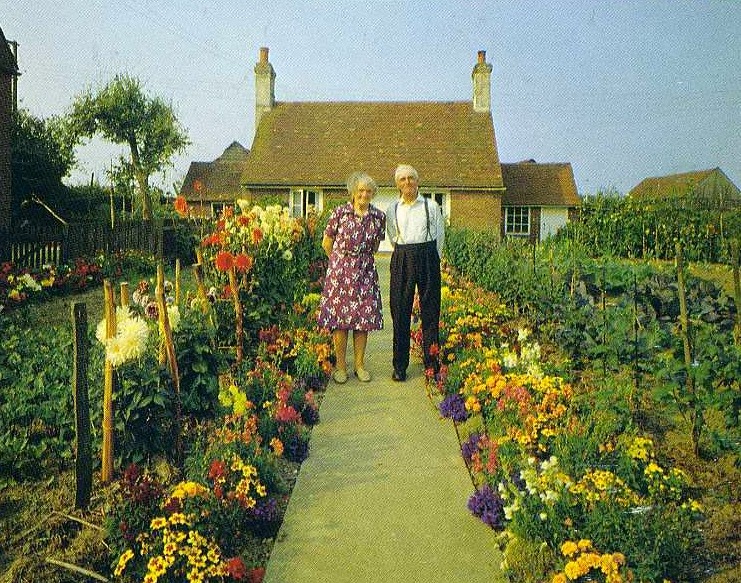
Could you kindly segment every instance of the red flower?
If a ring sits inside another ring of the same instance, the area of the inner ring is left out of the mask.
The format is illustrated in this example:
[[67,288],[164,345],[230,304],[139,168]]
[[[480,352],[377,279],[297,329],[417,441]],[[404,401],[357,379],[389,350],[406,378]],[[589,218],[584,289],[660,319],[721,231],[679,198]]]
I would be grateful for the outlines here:
[[245,227],[249,225],[250,221],[250,217],[246,215],[242,214],[237,219],[237,224],[241,227]]
[[249,577],[249,583],[262,583],[265,573],[265,567],[257,567],[250,570]]
[[436,343],[434,343],[430,345],[429,350],[429,355],[434,357],[439,355],[440,351],[439,345]]
[[252,231],[252,242],[254,245],[258,245],[262,240],[264,235],[262,230],[258,228],[254,228]]
[[248,575],[247,568],[242,558],[237,556],[229,559],[226,562],[226,567],[228,575],[232,578],[239,581],[246,580]]
[[214,233],[205,237],[202,241],[201,245],[205,247],[218,245],[220,242],[220,238],[218,234]]
[[254,262],[252,257],[243,253],[238,255],[234,259],[234,264],[237,270],[241,272],[246,272],[251,270],[253,266]]
[[216,481],[223,477],[226,472],[226,466],[224,462],[220,460],[216,459],[211,462],[208,475],[209,479]]
[[275,415],[276,420],[285,423],[296,422],[300,421],[301,417],[299,413],[291,406],[280,405],[278,408]]
[[216,268],[220,271],[227,272],[231,270],[234,265],[234,257],[231,253],[226,251],[222,251],[217,254],[215,258],[215,262]]
[[189,210],[189,206],[186,200],[183,196],[177,196],[174,202],[174,208],[178,215],[182,216],[186,216]]

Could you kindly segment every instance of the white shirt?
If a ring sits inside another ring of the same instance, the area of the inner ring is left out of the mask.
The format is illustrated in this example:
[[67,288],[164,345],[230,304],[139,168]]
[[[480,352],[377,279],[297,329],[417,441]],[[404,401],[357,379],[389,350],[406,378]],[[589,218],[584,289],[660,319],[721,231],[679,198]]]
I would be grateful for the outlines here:
[[[417,244],[435,240],[439,256],[441,257],[444,244],[444,221],[441,210],[436,201],[424,197],[420,193],[412,203],[406,203],[401,197],[387,208],[387,231],[390,241],[393,245],[400,244]],[[427,229],[427,212],[429,215],[429,234]],[[425,201],[427,201],[427,211],[425,209]]]

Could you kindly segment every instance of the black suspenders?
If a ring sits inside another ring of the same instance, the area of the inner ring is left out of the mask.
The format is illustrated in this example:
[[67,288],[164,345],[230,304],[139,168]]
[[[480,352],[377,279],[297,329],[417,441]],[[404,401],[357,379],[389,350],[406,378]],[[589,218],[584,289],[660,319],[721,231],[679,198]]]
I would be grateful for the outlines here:
[[[426,238],[430,240],[430,217],[429,212],[428,199],[423,196],[425,209],[426,219]],[[394,209],[394,219],[397,231],[397,239],[400,232],[398,221],[397,209],[398,205],[398,201],[395,202]]]

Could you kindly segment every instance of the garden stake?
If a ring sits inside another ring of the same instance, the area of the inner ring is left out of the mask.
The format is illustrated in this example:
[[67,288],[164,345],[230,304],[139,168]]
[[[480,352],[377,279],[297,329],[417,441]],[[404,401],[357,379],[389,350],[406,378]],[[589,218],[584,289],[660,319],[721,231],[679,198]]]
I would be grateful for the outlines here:
[[72,315],[74,335],[73,354],[74,362],[72,379],[75,415],[76,456],[75,463],[76,492],[75,497],[75,508],[85,510],[89,505],[92,486],[92,460],[90,418],[87,376],[88,353],[87,334],[87,312],[85,303],[75,302],[72,306]]
[[128,282],[121,282],[120,287],[120,302],[122,307],[127,307],[130,303],[129,285]]
[[690,340],[690,325],[688,316],[684,275],[684,268],[681,243],[675,243],[678,292],[678,296],[680,307],[680,322],[684,353],[684,358],[687,377],[686,380],[686,388],[689,394],[692,412],[692,438],[695,456],[699,453],[699,442],[702,420],[702,413],[699,405],[696,399],[694,376],[692,372],[692,350]]
[[176,415],[176,449],[178,462],[180,462],[182,449],[181,436],[181,404],[179,372],[173,338],[168,316],[167,307],[164,292],[164,270],[163,263],[160,261],[157,266],[157,283],[155,292],[158,308],[159,322],[161,334],[161,350],[160,355],[165,354],[173,382],[173,386],[175,395]]
[[736,309],[736,321],[734,337],[736,345],[741,345],[741,277],[739,271],[740,254],[741,249],[739,243],[739,239],[733,239],[730,246],[734,286],[735,303]]
[[244,336],[242,308],[239,297],[239,292],[236,275],[236,271],[233,265],[229,271],[229,282],[234,303],[235,315],[236,356],[236,363],[237,365],[241,363],[243,359],[243,340]]
[[[110,482],[113,477],[113,401],[114,379],[114,369],[110,360],[106,357],[104,367],[103,421],[103,435],[101,469],[101,481],[105,484]],[[110,339],[116,335],[116,320],[114,291],[110,280],[104,279],[104,310],[106,325],[106,338]]]
[[180,284],[181,274],[181,263],[180,258],[176,258],[175,265],[175,305],[179,306],[180,304],[181,288]]

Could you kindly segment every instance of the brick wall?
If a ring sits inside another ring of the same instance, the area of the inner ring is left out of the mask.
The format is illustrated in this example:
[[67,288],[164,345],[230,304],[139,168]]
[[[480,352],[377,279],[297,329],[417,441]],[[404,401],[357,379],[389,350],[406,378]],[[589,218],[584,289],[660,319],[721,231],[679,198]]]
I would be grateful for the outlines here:
[[451,225],[455,227],[490,230],[501,234],[502,224],[501,194],[489,192],[451,191],[451,207],[450,211]]

